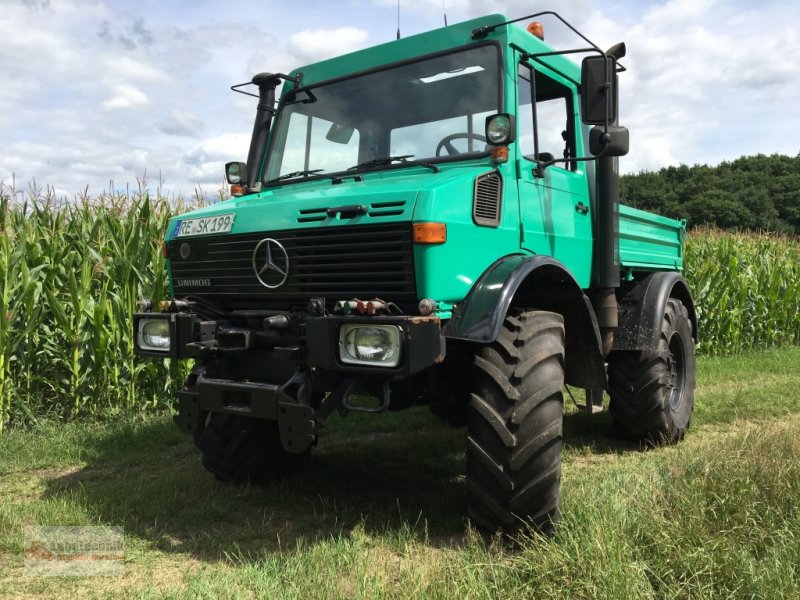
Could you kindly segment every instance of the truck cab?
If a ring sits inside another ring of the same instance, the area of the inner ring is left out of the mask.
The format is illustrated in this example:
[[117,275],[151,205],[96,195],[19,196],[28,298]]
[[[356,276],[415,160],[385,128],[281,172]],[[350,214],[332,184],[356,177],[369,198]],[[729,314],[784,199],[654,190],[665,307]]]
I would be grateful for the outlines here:
[[[289,74],[261,73],[250,82],[259,101],[247,161],[226,164],[231,199],[174,218],[168,225],[165,242],[171,298],[133,316],[139,355],[194,359],[195,367],[178,398],[176,422],[198,444],[206,468],[224,480],[272,481],[301,467],[316,440],[319,426],[333,410],[397,410],[421,403],[454,424],[467,424],[469,515],[482,527],[512,532],[529,525],[549,531],[558,519],[561,429],[564,384],[587,389],[587,411],[601,410],[604,391],[611,395],[611,413],[623,432],[649,443],[676,442],[688,428],[693,402],[696,319],[689,289],[681,277],[684,223],[618,205],[617,157],[627,153],[627,129],[618,125],[616,85],[623,46],[604,52],[582,35],[589,56],[580,66],[544,42],[539,23],[525,29],[501,15],[491,15],[295,69]],[[643,368],[659,383],[652,390],[641,380]],[[372,407],[353,398],[374,397]]]

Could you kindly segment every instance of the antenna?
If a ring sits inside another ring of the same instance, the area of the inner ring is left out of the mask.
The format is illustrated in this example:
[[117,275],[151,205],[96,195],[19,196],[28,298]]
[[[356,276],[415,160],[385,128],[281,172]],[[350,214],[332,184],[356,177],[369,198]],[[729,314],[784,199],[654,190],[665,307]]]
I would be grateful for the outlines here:
[[445,0],[442,0],[443,11],[444,19],[444,24],[446,28],[448,25],[447,17],[446,12],[446,4]]
[[400,0],[397,0],[397,28],[396,39],[401,39],[400,28]]

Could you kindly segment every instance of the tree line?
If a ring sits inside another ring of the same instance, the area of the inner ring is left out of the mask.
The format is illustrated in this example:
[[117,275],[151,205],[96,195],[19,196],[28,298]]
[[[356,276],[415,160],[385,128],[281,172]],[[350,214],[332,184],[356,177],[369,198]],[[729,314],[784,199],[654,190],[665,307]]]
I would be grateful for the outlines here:
[[637,174],[623,175],[620,180],[620,198],[622,203],[678,219],[687,219],[689,228],[708,224],[724,229],[763,230],[786,234],[800,235],[800,153],[793,157],[779,154],[744,156],[732,161],[725,161],[716,166],[699,165],[689,166],[685,165],[665,167],[656,172],[643,171]]

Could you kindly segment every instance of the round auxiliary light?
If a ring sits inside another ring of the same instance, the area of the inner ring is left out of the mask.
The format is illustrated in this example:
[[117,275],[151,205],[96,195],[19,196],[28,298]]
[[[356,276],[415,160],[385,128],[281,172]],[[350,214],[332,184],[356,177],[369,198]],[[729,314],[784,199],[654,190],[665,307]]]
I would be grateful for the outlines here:
[[511,140],[513,127],[510,117],[504,114],[499,114],[491,118],[486,125],[486,133],[487,141],[493,145],[499,145],[507,143]]

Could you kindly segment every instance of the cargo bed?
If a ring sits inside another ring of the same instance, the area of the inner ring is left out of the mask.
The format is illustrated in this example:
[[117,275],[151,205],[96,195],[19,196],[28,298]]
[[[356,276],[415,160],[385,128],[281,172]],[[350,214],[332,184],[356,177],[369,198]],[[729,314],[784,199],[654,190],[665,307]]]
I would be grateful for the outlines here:
[[683,270],[683,251],[682,242],[686,228],[686,222],[664,217],[620,204],[620,261],[623,269],[632,271],[667,270]]

